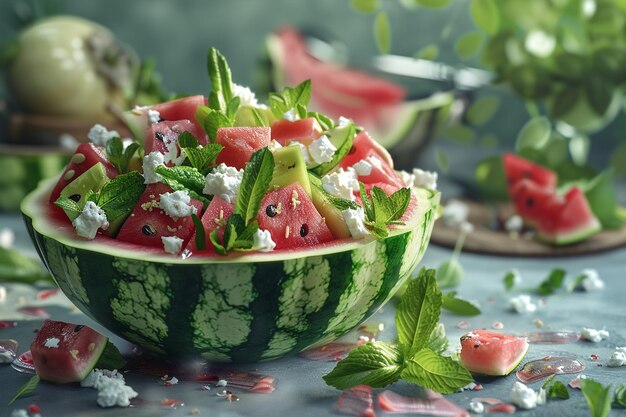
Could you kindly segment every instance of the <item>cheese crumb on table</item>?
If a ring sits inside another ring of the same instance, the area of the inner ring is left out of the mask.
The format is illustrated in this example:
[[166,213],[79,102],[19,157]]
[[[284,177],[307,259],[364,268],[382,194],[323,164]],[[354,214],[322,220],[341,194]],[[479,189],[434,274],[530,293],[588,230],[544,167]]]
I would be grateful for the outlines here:
[[518,381],[516,381],[511,391],[511,399],[512,403],[524,409],[533,409],[538,405],[545,404],[546,400],[546,391],[542,388],[537,392]]
[[473,413],[477,414],[481,414],[484,413],[485,409],[484,405],[479,401],[472,400],[469,404],[469,410]]
[[599,276],[597,270],[593,269],[586,269],[581,272],[581,274],[584,278],[581,283],[582,288],[587,292],[590,292],[602,290],[605,288],[605,284],[603,280]]
[[616,348],[607,362],[607,366],[612,367],[617,367],[626,366],[626,347],[616,347]]
[[598,330],[591,328],[583,328],[581,332],[581,337],[585,340],[592,342],[597,343],[609,337],[609,332],[603,329],[602,330]]
[[530,295],[522,294],[509,300],[510,305],[513,310],[520,314],[529,313],[536,311],[537,307],[532,301]]

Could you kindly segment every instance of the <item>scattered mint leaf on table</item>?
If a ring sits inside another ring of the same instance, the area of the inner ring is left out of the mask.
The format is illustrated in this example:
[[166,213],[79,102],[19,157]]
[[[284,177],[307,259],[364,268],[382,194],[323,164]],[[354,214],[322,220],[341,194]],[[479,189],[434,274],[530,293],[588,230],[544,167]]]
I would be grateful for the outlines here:
[[35,375],[29,379],[22,387],[20,387],[16,393],[8,403],[9,406],[16,400],[23,397],[28,395],[34,391],[37,387],[40,381],[39,375]]
[[455,291],[451,291],[443,295],[442,300],[442,308],[451,312],[458,315],[465,316],[472,316],[479,315],[481,312],[480,307],[475,303],[457,296]]
[[620,384],[622,385],[617,386],[614,393],[613,405],[619,407],[626,408],[626,385],[624,384]]
[[589,406],[592,417],[606,417],[610,412],[611,405],[610,396],[610,386],[604,386],[598,382],[588,378],[580,379],[580,384],[581,390]]
[[557,290],[561,288],[565,279],[566,274],[565,270],[561,269],[553,269],[535,291],[540,295],[551,295]]
[[560,381],[555,380],[556,374],[553,374],[545,381],[542,387],[547,393],[548,398],[552,399],[556,398],[563,399],[569,399],[569,393],[566,386]]
[[247,225],[257,216],[261,202],[267,190],[272,179],[274,167],[274,160],[271,151],[266,147],[255,151],[250,160],[246,165],[244,171],[236,202],[235,212],[241,215]]
[[516,272],[512,271],[508,271],[503,278],[503,280],[504,286],[506,291],[510,291],[515,287],[516,283]]
[[427,347],[436,352],[440,354],[444,353],[448,348],[449,342],[446,336],[445,326],[439,322],[431,334],[428,342]]
[[402,378],[409,381],[428,388],[443,394],[450,394],[458,391],[460,387],[466,386],[473,381],[471,374],[457,362],[449,357],[442,356],[428,348],[424,348],[409,360],[407,366],[402,372]]

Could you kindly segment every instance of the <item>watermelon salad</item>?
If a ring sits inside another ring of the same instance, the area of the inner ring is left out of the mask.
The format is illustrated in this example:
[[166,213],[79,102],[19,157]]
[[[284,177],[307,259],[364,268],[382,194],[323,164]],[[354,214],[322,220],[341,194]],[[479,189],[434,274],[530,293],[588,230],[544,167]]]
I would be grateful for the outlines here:
[[296,86],[270,95],[268,105],[260,104],[252,90],[233,83],[225,58],[213,48],[209,55],[209,73],[212,84],[211,95],[186,97],[148,107],[136,108],[124,114],[136,138],[126,139],[100,125],[93,126],[88,136],[90,142],[79,145],[49,196],[51,217],[72,226],[78,239],[112,240],[120,244],[141,246],[146,250],[180,256],[220,256],[243,252],[286,251],[353,240],[384,238],[394,229],[404,226],[419,203],[415,187],[436,188],[436,174],[417,170],[396,172],[390,155],[367,132],[343,116],[335,120],[307,109],[311,93],[311,83],[307,80]]

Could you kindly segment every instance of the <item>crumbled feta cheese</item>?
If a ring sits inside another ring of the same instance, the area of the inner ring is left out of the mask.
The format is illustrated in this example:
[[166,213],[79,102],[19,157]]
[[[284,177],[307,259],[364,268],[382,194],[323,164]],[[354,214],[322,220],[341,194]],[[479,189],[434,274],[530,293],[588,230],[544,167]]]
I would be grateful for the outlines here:
[[506,231],[512,233],[520,233],[523,227],[523,220],[520,215],[515,214],[508,218],[505,222],[504,226]]
[[268,147],[271,152],[274,152],[279,149],[282,148],[282,145],[277,141],[273,139],[272,139],[269,144]]
[[137,397],[139,394],[135,391],[122,380],[114,378],[105,378],[100,380],[97,389],[98,389],[97,404],[103,408],[116,406],[123,407],[128,407],[130,404],[130,399]]
[[533,409],[538,405],[545,404],[546,400],[546,391],[542,388],[537,392],[518,381],[516,381],[511,391],[511,402],[521,408],[526,409]]
[[609,332],[603,329],[602,330],[598,330],[591,328],[583,328],[581,332],[581,337],[585,340],[592,342],[597,343],[609,337]]
[[178,254],[182,247],[184,240],[176,236],[162,236],[161,238],[163,243],[164,251],[171,254]]
[[233,167],[229,167],[223,163],[222,163],[206,176],[206,181],[203,193],[210,195],[217,195],[229,203],[232,203],[236,198],[243,176],[243,170],[238,170]]
[[153,151],[143,157],[143,168],[144,184],[150,184],[160,182],[162,178],[161,176],[153,171],[159,166],[164,165],[164,155],[157,151]]
[[626,366],[626,347],[616,347],[616,348],[607,362],[607,366],[612,367],[617,367]]
[[253,247],[258,249],[259,251],[266,252],[270,252],[276,247],[276,243],[272,240],[271,231],[258,229],[253,237]]
[[352,124],[351,120],[343,116],[340,116],[337,123],[338,127],[343,127],[349,125],[351,122]]
[[326,163],[331,161],[337,149],[330,141],[327,135],[322,135],[317,139],[312,141],[308,147],[309,152],[313,160],[318,164]]
[[480,414],[484,413],[485,409],[484,405],[479,401],[472,400],[469,404],[469,409],[471,412],[476,414]]
[[294,108],[292,108],[283,114],[283,118],[291,122],[298,120],[298,116]]
[[474,225],[471,223],[467,221],[465,221],[461,223],[460,228],[461,232],[466,235],[467,235],[471,233],[474,231]]
[[81,387],[84,387],[97,389],[101,380],[108,378],[120,379],[120,380],[124,381],[123,375],[116,370],[98,369],[93,369],[80,383]]
[[254,92],[250,88],[233,83],[232,86],[233,95],[240,98],[240,105],[245,105],[254,107],[258,107],[258,102]]
[[364,213],[363,209],[359,207],[358,209],[349,209],[342,211],[343,216],[350,233],[355,239],[359,239],[364,237],[370,234],[369,230],[365,227],[364,220]]
[[178,141],[176,137],[176,139],[166,138],[164,141],[165,147],[166,145],[167,150],[164,155],[164,163],[172,163],[175,165],[179,165],[183,163],[186,158],[185,148],[180,149],[180,155],[179,152]]
[[594,291],[603,290],[605,286],[604,282],[599,276],[598,272],[594,269],[585,269],[580,273],[585,277],[581,284],[583,288],[586,292],[590,292]]
[[352,201],[356,200],[352,192],[359,190],[359,185],[355,170],[349,167],[346,171],[341,168],[339,170],[322,177],[322,185],[325,191],[334,196],[346,199]]
[[164,384],[169,386],[178,384],[179,380],[175,377],[172,377],[171,379],[164,381]]
[[468,205],[458,200],[453,199],[446,204],[443,209],[442,217],[445,224],[450,227],[457,227],[467,220],[469,213],[469,209]]
[[167,192],[160,195],[159,203],[159,207],[174,220],[178,220],[180,218],[190,216],[197,213],[197,208],[190,204],[191,198],[187,190],[181,190],[171,193]]
[[52,338],[47,338],[45,342],[44,341],[44,346],[47,348],[57,348],[59,347],[60,339],[59,339],[55,337],[50,337]]
[[437,172],[425,171],[418,168],[413,168],[413,175],[415,175],[414,186],[417,187],[435,190],[437,189],[437,182],[438,176]]
[[217,383],[216,384],[217,387],[226,387],[228,383],[227,380],[223,379],[219,379]]
[[149,109],[148,112],[148,124],[150,125],[154,124],[159,123],[160,119],[160,114],[158,111],[151,109]]
[[355,171],[358,176],[367,176],[371,174],[373,168],[371,163],[364,159],[362,159],[353,165],[352,167]]
[[0,247],[4,248],[8,248],[12,247],[15,239],[15,235],[13,231],[8,228],[4,228],[0,230]]
[[109,131],[103,126],[99,124],[95,124],[89,131],[87,136],[90,141],[96,145],[103,146],[111,139],[115,137],[121,137],[117,131]]
[[537,308],[536,304],[532,303],[530,295],[522,294],[509,300],[510,305],[513,310],[520,314],[529,313],[534,312]]
[[301,150],[305,164],[309,166],[312,162],[312,159],[308,149],[304,144],[298,141],[291,141],[288,146],[299,146]]
[[23,409],[15,409],[17,410],[13,410],[11,414],[11,417],[29,417],[27,410]]
[[399,172],[400,177],[405,187],[410,188],[414,186],[415,180],[415,175],[406,171],[403,170]]
[[99,228],[105,230],[110,226],[104,211],[92,201],[87,201],[82,211],[77,218],[73,220],[72,224],[76,230],[78,236],[90,239],[94,239]]

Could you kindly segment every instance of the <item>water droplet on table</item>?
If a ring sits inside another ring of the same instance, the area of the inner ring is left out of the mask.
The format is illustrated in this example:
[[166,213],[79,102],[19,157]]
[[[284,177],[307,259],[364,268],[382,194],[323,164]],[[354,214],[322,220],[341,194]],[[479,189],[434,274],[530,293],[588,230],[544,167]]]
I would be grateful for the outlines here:
[[530,383],[547,377],[554,374],[568,374],[581,372],[585,367],[580,361],[574,358],[558,356],[548,356],[541,359],[531,361],[527,363],[519,370],[516,373],[517,378],[524,383]]

